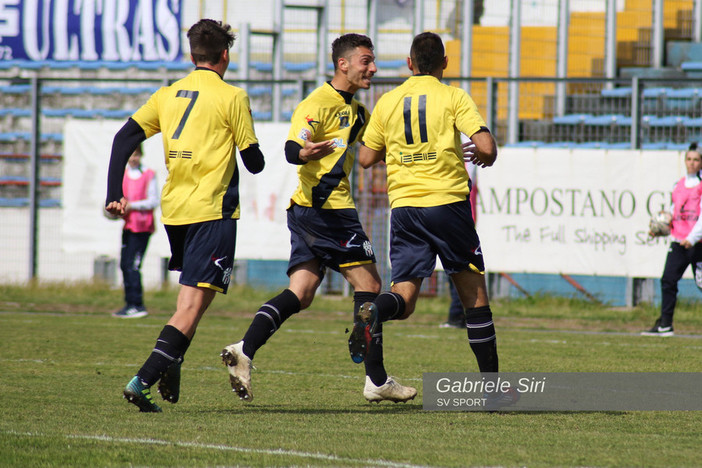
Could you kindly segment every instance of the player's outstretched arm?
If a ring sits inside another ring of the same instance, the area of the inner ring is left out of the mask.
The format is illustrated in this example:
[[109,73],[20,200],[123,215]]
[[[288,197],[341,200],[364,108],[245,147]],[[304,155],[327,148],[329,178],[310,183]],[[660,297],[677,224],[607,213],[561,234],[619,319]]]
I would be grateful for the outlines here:
[[385,158],[385,148],[379,151],[370,148],[364,145],[361,145],[358,156],[359,163],[363,168],[367,168],[377,163]]
[[463,144],[464,158],[466,161],[470,161],[480,167],[485,167],[493,165],[497,156],[497,145],[491,133],[486,128],[485,130],[481,130],[470,136],[471,141],[474,148],[468,143]]
[[310,161],[321,159],[326,156],[333,153],[336,148],[336,144],[330,140],[319,142],[311,142],[306,139],[304,148],[296,142],[291,140],[286,141],[285,149],[286,159],[290,164],[303,165]]

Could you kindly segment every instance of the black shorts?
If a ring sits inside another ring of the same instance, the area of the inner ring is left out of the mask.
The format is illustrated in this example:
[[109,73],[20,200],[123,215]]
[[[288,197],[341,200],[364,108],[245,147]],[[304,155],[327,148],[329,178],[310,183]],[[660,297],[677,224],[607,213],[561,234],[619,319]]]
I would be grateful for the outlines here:
[[232,271],[235,253],[237,220],[233,219],[222,219],[187,225],[166,225],[165,229],[168,236],[171,248],[171,258],[168,266],[169,270],[181,271],[180,284],[196,287],[207,288],[226,294]]
[[447,274],[452,274],[467,270],[484,274],[484,261],[469,202],[469,200],[433,207],[403,207],[391,209],[391,228],[390,257],[392,272],[392,284],[413,279],[430,277],[435,268],[437,254]]
[[312,208],[296,205],[292,205],[287,212],[287,222],[291,235],[291,253],[288,268],[288,274],[297,265],[317,258],[321,260],[322,266],[329,267],[336,271],[346,267],[375,263],[375,258],[372,246],[362,227],[355,209],[341,209],[333,210]]

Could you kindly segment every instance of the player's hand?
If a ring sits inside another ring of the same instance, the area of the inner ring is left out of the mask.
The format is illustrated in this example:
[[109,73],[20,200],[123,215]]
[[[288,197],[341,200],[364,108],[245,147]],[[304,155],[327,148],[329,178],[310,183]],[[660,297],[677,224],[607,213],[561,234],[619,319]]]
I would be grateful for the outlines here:
[[115,216],[119,216],[121,217],[125,215],[125,210],[128,203],[126,199],[123,196],[120,201],[113,201],[107,204],[104,210]]
[[462,144],[463,156],[464,162],[470,162],[474,164],[479,167],[486,167],[485,163],[482,162],[475,153],[476,145],[471,141]]
[[681,240],[680,244],[683,248],[688,249],[689,249],[693,246],[692,245],[689,240],[686,239],[682,241]]
[[300,159],[305,162],[319,160],[333,153],[336,148],[336,144],[332,140],[328,140],[320,142],[311,142],[306,139],[304,148],[301,149],[299,155]]

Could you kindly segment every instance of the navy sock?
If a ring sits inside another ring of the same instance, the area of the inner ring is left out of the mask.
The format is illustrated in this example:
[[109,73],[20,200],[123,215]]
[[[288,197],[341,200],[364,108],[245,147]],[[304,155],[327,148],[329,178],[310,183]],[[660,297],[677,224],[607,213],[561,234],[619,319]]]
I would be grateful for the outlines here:
[[145,385],[150,387],[158,381],[171,363],[182,359],[189,346],[191,340],[176,328],[170,325],[166,325],[162,330],[152,352],[138,372],[137,375]]
[[[382,325],[379,321],[375,332],[372,339],[364,361],[365,369],[366,374],[376,386],[381,386],[387,381],[387,374],[383,362],[383,348]],[[372,302],[377,298],[378,294],[370,292],[354,292],[354,321],[361,305],[366,302]]]
[[243,339],[244,343],[243,350],[244,354],[252,360],[255,353],[280,327],[284,321],[294,314],[299,312],[301,307],[300,301],[294,293],[289,289],[285,289],[281,293],[264,304],[260,307],[249,327]]
[[373,301],[378,309],[378,318],[379,322],[383,322],[396,319],[402,316],[405,311],[405,303],[404,299],[400,294],[391,292],[383,292]]
[[476,308],[470,308],[466,309],[466,316],[468,340],[471,348],[476,357],[480,372],[498,372],[498,359],[496,343],[496,334],[492,318],[492,314],[489,305]]

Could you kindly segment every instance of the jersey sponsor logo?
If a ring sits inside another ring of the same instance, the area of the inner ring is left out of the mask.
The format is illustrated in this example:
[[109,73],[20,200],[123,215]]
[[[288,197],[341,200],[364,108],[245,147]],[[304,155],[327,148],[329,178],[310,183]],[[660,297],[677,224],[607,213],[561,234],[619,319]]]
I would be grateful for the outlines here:
[[437,152],[428,152],[425,153],[401,154],[401,161],[403,164],[407,164],[420,161],[429,161],[437,159]]
[[343,138],[335,138],[331,141],[333,141],[337,149],[338,148],[345,148],[346,146],[346,145]]
[[308,115],[308,116],[305,117],[305,119],[307,123],[312,129],[314,131],[316,131],[316,124],[317,126],[320,122],[316,120]]

